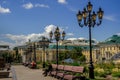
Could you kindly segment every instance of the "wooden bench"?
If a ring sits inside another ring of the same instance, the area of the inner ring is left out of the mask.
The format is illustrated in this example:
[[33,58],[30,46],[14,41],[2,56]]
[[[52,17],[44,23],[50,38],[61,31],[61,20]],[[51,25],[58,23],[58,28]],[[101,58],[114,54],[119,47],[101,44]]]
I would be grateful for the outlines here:
[[[85,80],[85,78],[82,74],[84,73],[84,67],[80,66],[65,66],[64,70],[65,72],[63,75],[63,79],[70,80],[74,80],[78,79],[81,80]],[[78,73],[80,74],[75,74]]]
[[57,65],[56,64],[52,64],[52,70],[49,74],[49,75],[54,76],[56,76],[57,72],[56,69],[57,69]]
[[8,71],[0,71],[0,78],[5,78],[9,77],[9,73],[11,72]]
[[[58,68],[56,72],[57,65],[56,64],[52,64],[53,72],[52,70],[51,75],[61,79],[69,80],[73,80],[77,79],[81,80],[85,80],[85,77],[82,75],[84,72],[85,71],[83,66],[76,66],[62,65],[58,65]],[[75,74],[78,73],[78,75]]]
[[58,65],[58,69],[57,72],[56,77],[59,78],[63,77],[64,69],[64,65]]

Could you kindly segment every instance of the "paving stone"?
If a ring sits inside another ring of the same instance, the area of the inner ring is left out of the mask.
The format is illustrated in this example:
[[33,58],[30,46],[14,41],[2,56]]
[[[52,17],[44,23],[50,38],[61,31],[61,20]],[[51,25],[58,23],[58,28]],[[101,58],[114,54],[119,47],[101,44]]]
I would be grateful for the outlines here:
[[55,78],[54,78],[50,76],[45,77],[41,74],[43,73],[42,69],[30,69],[27,67],[20,65],[16,65],[18,66],[13,66],[16,72],[16,74],[17,80],[59,80]]

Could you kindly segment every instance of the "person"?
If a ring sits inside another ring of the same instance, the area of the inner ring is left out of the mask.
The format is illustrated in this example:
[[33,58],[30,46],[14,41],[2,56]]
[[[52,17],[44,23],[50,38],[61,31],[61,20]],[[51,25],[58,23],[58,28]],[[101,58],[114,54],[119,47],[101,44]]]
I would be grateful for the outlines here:
[[31,67],[34,68],[36,67],[36,64],[33,60],[31,63]]
[[43,74],[45,76],[47,76],[49,72],[53,71],[52,70],[52,66],[49,62],[48,66],[47,70],[46,68]]

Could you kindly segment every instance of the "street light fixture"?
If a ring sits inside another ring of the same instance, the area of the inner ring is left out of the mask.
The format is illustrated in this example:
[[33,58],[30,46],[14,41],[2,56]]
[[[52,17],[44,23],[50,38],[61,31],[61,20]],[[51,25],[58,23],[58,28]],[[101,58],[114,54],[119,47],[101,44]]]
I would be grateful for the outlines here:
[[[94,79],[94,68],[92,58],[92,51],[91,36],[91,27],[94,27],[95,25],[99,26],[102,22],[102,17],[103,19],[104,10],[103,12],[101,8],[99,8],[99,10],[96,15],[95,11],[92,12],[93,5],[90,3],[92,2],[88,2],[88,4],[86,8],[84,8],[82,12],[80,11],[79,10],[77,15],[78,23],[80,27],[87,26],[89,27],[89,40],[90,54],[90,58],[89,73],[89,77],[92,79]],[[97,19],[98,17],[98,21]]]
[[46,56],[46,51],[45,53],[46,49],[47,47],[48,49],[49,41],[46,37],[42,36],[41,38],[42,38],[39,42],[39,43],[43,49],[43,60],[42,58],[43,62],[43,68],[45,68]]
[[33,59],[36,64],[36,47],[35,42],[32,43],[30,39],[29,41],[29,46],[30,52],[31,52],[35,53],[32,55],[34,55]]
[[36,46],[34,41],[33,45],[33,49],[34,55],[34,61],[36,64]]
[[[58,42],[61,38],[61,36],[62,34],[62,40],[64,40],[65,36],[66,33],[63,31],[61,35],[59,29],[58,27],[57,27],[54,33],[54,37],[56,41],[56,63],[58,66]],[[49,35],[50,36],[50,40],[52,40],[53,34],[52,30]]]

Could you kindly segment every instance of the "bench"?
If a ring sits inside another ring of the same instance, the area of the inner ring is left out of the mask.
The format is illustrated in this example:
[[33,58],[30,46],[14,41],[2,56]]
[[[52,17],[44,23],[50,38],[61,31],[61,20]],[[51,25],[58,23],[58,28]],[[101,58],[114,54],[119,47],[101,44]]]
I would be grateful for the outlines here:
[[9,73],[11,72],[8,71],[0,71],[0,78],[5,78],[9,77]]
[[[52,64],[53,72],[52,70],[51,75],[61,79],[69,80],[73,80],[77,79],[81,80],[85,80],[85,77],[81,74],[83,74],[85,70],[83,66],[76,66],[62,65],[58,65],[58,69],[56,64]],[[78,73],[78,75],[75,74]],[[57,71],[56,69],[57,67]]]
[[52,64],[52,70],[49,74],[49,75],[54,76],[56,76],[57,72],[56,69],[57,69],[57,65],[56,64]]
[[64,69],[64,65],[58,65],[58,68],[56,76],[58,78],[62,78],[63,77]]
[[[65,66],[64,70],[65,72],[63,75],[63,79],[70,80],[74,80],[78,79],[81,80],[85,80],[85,78],[82,74],[84,73],[84,67],[80,66]],[[75,74],[78,73],[80,74]]]

